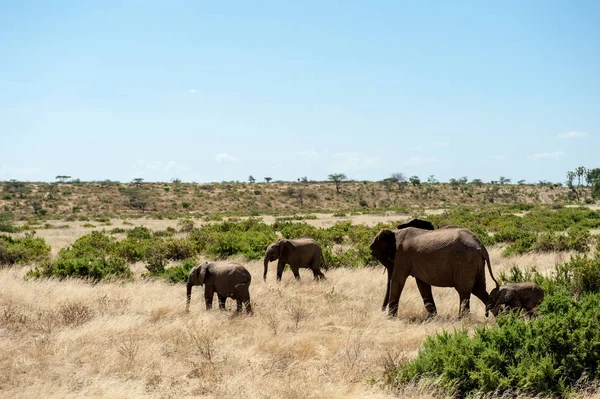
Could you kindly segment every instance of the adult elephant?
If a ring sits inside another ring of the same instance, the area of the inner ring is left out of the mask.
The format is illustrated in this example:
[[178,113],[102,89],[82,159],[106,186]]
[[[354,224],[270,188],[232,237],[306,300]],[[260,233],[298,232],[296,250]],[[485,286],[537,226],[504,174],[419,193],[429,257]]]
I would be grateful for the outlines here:
[[436,308],[431,292],[431,286],[446,287],[454,287],[460,295],[459,317],[469,312],[471,292],[487,306],[488,296],[485,279],[485,266],[486,262],[493,281],[499,286],[493,275],[487,250],[479,240],[470,230],[454,226],[437,230],[425,229],[412,226],[404,227],[394,230],[382,229],[374,238],[370,247],[372,253],[388,270],[392,269],[388,293],[389,316],[396,316],[400,297],[408,275],[417,278],[417,285],[429,315],[436,315]]
[[211,309],[215,293],[217,293],[220,310],[225,310],[225,302],[228,297],[236,300],[238,313],[242,311],[242,304],[244,305],[247,313],[252,313],[250,301],[249,286],[251,282],[251,276],[248,270],[243,266],[239,264],[227,262],[217,262],[213,263],[207,263],[194,267],[189,274],[187,282],[187,295],[186,310],[189,310],[191,298],[192,286],[205,286],[204,296],[207,310]]
[[266,251],[264,259],[264,273],[263,277],[265,281],[268,270],[268,263],[278,259],[277,270],[277,280],[281,280],[282,274],[286,264],[289,264],[296,279],[300,279],[299,268],[307,268],[312,270],[315,280],[321,279],[325,279],[324,274],[320,271],[320,267],[322,259],[322,250],[320,246],[314,239],[309,238],[291,239],[280,239],[269,245]]

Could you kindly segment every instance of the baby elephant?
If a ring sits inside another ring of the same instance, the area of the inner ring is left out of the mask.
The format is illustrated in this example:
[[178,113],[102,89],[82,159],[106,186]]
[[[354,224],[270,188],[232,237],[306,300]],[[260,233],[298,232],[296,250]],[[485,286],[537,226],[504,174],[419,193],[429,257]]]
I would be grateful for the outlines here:
[[490,294],[486,308],[486,318],[490,310],[494,316],[497,316],[503,305],[512,309],[525,309],[530,317],[533,313],[533,309],[540,304],[544,297],[544,291],[536,284],[528,281],[524,283],[510,283],[493,289]]
[[225,262],[218,262],[214,263],[205,263],[192,269],[188,277],[187,284],[187,297],[186,310],[189,310],[192,286],[205,285],[205,294],[206,310],[212,309],[213,296],[216,291],[220,309],[224,310],[226,298],[234,298],[237,302],[237,312],[242,312],[242,304],[244,304],[247,313],[253,313],[250,302],[249,287],[251,280],[251,276],[248,270],[243,266],[235,263]]

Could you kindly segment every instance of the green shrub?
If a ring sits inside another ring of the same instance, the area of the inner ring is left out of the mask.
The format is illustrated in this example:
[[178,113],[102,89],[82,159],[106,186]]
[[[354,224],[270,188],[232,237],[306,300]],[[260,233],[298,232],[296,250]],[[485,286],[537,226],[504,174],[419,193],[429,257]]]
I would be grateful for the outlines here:
[[143,226],[137,226],[127,232],[127,238],[142,240],[151,239],[152,235],[151,231],[147,228]]
[[531,395],[568,395],[583,376],[591,380],[600,378],[600,318],[597,313],[600,306],[600,294],[591,294],[578,301],[563,292],[546,297],[539,310],[543,317],[527,322],[515,315],[499,316],[497,327],[477,327],[473,336],[465,329],[450,333],[445,331],[427,339],[415,360],[402,364],[387,375],[388,382],[393,385],[425,379],[454,395],[462,397],[493,392],[497,394],[502,392],[523,393]]
[[194,245],[191,241],[184,239],[168,239],[164,243],[165,256],[170,260],[183,260],[192,257],[196,255],[196,250]]
[[94,257],[85,256],[81,257],[67,257],[59,258],[54,261],[48,261],[37,267],[29,271],[26,275],[27,278],[38,278],[42,277],[63,279],[69,277],[73,277],[90,279],[96,281],[106,278],[130,278],[132,273],[125,260],[117,257]]
[[159,276],[166,280],[171,283],[185,283],[192,268],[196,266],[197,263],[195,259],[191,258],[189,259],[185,259],[180,265],[169,267]]
[[16,231],[17,230],[13,223],[14,218],[11,212],[0,212],[0,232],[6,232],[11,233]]
[[34,233],[27,232],[24,238],[15,238],[5,235],[0,235],[0,265],[6,265],[23,264],[32,262],[45,260],[50,256],[51,248],[46,244],[44,239],[40,237],[34,237]]
[[189,219],[180,219],[177,224],[179,228],[179,231],[183,233],[190,233],[194,228],[194,224],[193,220]]

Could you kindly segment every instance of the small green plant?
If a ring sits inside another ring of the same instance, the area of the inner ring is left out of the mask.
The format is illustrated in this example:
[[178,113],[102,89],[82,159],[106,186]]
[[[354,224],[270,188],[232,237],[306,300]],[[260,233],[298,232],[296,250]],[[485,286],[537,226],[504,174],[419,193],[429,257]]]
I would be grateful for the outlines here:
[[24,238],[15,238],[5,235],[0,235],[0,265],[6,265],[25,264],[31,262],[43,261],[49,258],[51,250],[51,248],[46,244],[44,239],[40,237],[34,237],[35,232],[27,232]]

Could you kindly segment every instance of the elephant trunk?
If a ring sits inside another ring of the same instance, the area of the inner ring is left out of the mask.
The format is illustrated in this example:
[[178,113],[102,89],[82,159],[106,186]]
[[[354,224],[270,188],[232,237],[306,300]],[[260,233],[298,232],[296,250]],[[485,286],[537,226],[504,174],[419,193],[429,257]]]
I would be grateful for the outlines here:
[[193,284],[189,281],[187,283],[186,289],[187,287],[186,311],[189,311],[189,309],[191,298],[191,293]]
[[264,271],[263,278],[266,282],[266,280],[268,269],[268,265],[269,261],[267,256],[265,256],[264,261]]
[[391,280],[392,269],[388,267],[386,267],[387,271],[387,282],[386,293],[384,298],[384,302],[382,306],[382,311],[385,311],[388,305],[390,292]]

